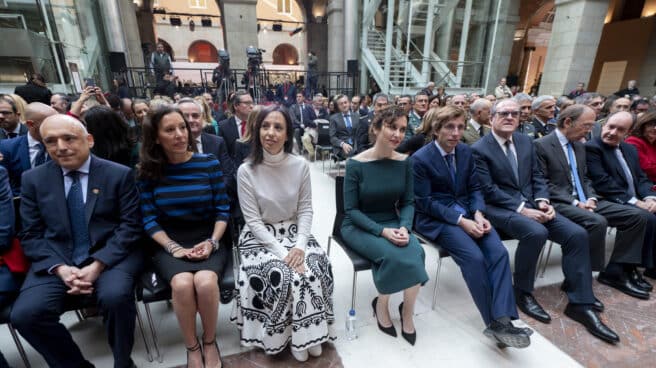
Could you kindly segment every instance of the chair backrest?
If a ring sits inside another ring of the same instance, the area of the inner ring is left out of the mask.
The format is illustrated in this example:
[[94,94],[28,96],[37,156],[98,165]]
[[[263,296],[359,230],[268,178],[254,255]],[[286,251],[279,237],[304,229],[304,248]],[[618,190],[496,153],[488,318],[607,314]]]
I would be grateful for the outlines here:
[[336,214],[333,227],[332,236],[341,238],[341,228],[343,220],[345,216],[344,199],[343,191],[344,183],[344,176],[337,176],[335,179],[335,190],[336,210]]
[[21,231],[22,227],[20,212],[20,203],[21,197],[18,196],[13,198],[14,215],[14,233],[17,234]]
[[317,145],[322,146],[330,146],[329,124],[326,120],[323,120],[319,121],[319,119],[314,121],[317,122],[318,137],[317,138]]

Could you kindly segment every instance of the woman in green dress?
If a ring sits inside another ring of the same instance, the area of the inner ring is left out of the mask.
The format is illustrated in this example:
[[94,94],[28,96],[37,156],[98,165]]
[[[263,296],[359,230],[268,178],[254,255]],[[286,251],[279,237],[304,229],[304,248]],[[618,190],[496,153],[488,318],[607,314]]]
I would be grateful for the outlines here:
[[341,229],[343,237],[351,248],[372,262],[373,279],[379,294],[371,303],[380,330],[395,337],[396,331],[392,323],[388,307],[390,295],[403,290],[403,302],[399,306],[401,318],[402,336],[413,345],[416,339],[413,317],[415,303],[420,287],[429,279],[424,267],[425,255],[423,249],[415,237],[410,234],[413,221],[414,207],[412,166],[407,156],[394,151],[404,138],[408,118],[398,106],[391,106],[375,114],[369,131],[376,137],[373,147],[347,160],[344,187],[344,202],[346,215]]

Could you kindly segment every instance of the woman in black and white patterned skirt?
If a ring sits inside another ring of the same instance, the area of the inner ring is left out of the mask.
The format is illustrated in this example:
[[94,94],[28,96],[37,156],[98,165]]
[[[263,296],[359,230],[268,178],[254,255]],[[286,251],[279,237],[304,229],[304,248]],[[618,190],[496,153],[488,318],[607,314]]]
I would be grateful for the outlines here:
[[238,169],[238,196],[245,223],[239,241],[241,267],[239,273],[239,303],[235,305],[232,320],[241,328],[241,345],[261,347],[268,354],[275,354],[281,351],[290,343],[293,356],[300,361],[306,361],[309,355],[318,356],[322,353],[321,343],[335,339],[333,327],[334,320],[332,294],[334,285],[331,266],[325,253],[310,233],[312,222],[311,182],[307,161],[291,154],[293,143],[291,119],[285,110],[277,107],[270,107],[261,111],[257,118],[253,132],[253,148],[250,156]]

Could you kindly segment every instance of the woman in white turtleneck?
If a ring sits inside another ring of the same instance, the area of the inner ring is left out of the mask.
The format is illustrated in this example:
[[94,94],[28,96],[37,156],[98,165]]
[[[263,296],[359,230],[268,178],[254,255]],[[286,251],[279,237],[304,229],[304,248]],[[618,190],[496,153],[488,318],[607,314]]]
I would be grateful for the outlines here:
[[323,342],[335,339],[332,294],[334,285],[331,266],[325,253],[311,234],[312,217],[313,213],[309,167],[307,161],[291,153],[293,145],[293,131],[290,117],[284,108],[270,107],[262,110],[258,115],[254,126],[251,155],[238,169],[238,196],[245,223],[239,239],[239,249],[241,264],[239,272],[239,303],[235,305],[231,320],[241,328],[241,345],[261,347],[268,354],[275,354],[281,351],[290,343],[292,355],[299,361],[306,361],[308,357],[321,355]]

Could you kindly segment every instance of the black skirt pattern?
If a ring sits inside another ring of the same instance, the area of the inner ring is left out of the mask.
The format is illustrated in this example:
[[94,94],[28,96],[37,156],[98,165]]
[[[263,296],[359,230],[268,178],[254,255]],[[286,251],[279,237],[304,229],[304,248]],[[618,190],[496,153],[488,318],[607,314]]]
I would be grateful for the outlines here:
[[[284,261],[271,252],[256,239],[246,225],[240,234],[239,249],[241,264],[239,272],[239,296],[234,306],[231,321],[241,329],[241,345],[261,347],[267,354],[275,354],[281,351],[291,342],[291,349],[302,350],[336,338],[333,327],[334,319],[332,294],[334,287],[332,269],[327,256],[313,236],[309,237],[305,252],[305,274],[300,274],[288,267]],[[295,244],[297,229],[296,223],[289,221],[266,225],[267,229],[289,251]]]

